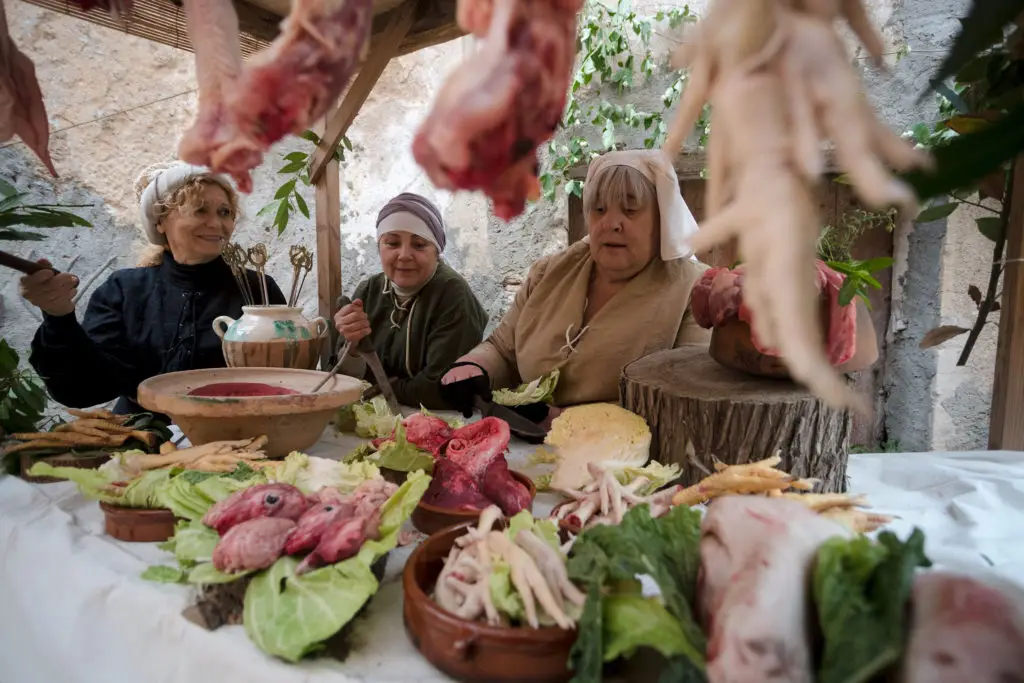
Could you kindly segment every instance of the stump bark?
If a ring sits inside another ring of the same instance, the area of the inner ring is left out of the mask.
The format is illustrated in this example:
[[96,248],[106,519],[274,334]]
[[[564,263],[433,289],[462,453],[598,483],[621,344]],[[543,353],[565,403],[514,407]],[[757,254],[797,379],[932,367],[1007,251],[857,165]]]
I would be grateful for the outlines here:
[[694,346],[656,353],[633,362],[624,369],[620,384],[620,405],[645,418],[652,431],[651,457],[664,464],[677,463],[682,469],[682,482],[691,486],[712,471],[716,459],[727,464],[740,464],[767,458],[779,453],[783,460],[779,467],[796,476],[821,479],[818,492],[841,492],[846,490],[846,474],[852,418],[849,411],[833,409],[792,381],[754,377],[719,365],[704,348]]

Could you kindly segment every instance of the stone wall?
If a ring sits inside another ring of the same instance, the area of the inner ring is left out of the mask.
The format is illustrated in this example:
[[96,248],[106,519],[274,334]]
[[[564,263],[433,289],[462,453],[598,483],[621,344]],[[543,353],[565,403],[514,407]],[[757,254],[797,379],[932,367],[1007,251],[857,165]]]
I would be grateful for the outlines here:
[[[92,229],[67,230],[34,245],[14,244],[15,253],[46,255],[60,268],[77,256],[74,271],[84,278],[115,256],[114,268],[133,266],[138,239],[133,180],[145,166],[174,158],[177,138],[195,115],[193,55],[18,2],[6,3],[12,38],[35,62],[53,130],[52,151],[61,179],[50,179],[22,144],[0,145],[0,177],[44,201],[91,205],[78,211],[95,224]],[[471,39],[463,39],[401,58],[389,66],[349,132],[355,148],[342,171],[343,290],[350,293],[360,279],[379,269],[373,238],[376,212],[387,199],[402,191],[418,191],[438,201],[451,231],[445,258],[466,276],[495,323],[530,264],[540,256],[557,250],[566,243],[565,198],[530,206],[523,216],[508,224],[490,217],[485,199],[476,195],[453,195],[433,189],[410,155],[410,141],[447,72],[472,51]],[[986,268],[987,245],[980,243],[971,225],[954,215],[946,226],[922,226],[898,236],[889,355],[886,368],[888,436],[915,450],[946,446],[983,447],[994,352],[994,328],[986,331],[968,369],[950,370],[949,350],[917,350],[918,337],[936,320],[960,319],[970,314],[962,278]],[[934,103],[915,104],[956,29],[967,0],[867,0],[874,19],[884,29],[890,70],[863,69],[869,95],[893,130],[935,117]],[[255,175],[255,190],[245,198],[237,238],[244,245],[264,240],[272,254],[270,272],[286,290],[291,277],[287,254],[289,244],[316,245],[313,222],[297,214],[282,237],[272,233],[269,219],[256,216],[277,189],[284,154],[311,146],[292,138],[278,145]],[[25,350],[37,323],[17,295],[16,277],[0,279],[0,328],[17,349]],[[654,109],[671,77],[662,72],[634,97],[637,108]],[[301,302],[308,315],[316,315],[315,271],[306,281]],[[654,44],[661,57],[677,37],[658,35]],[[652,13],[666,3],[638,2],[639,11]],[[897,62],[896,54],[907,44],[911,53]],[[313,189],[305,188],[304,196],[312,207]],[[689,4],[699,14],[704,2]]]

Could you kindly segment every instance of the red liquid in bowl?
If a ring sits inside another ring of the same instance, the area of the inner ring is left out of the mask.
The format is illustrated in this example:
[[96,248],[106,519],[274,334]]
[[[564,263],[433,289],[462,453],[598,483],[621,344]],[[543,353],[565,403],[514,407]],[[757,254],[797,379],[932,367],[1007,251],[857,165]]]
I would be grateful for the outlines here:
[[263,383],[249,382],[225,382],[205,385],[192,390],[187,394],[190,396],[228,398],[271,396],[293,395],[301,393],[295,390]]

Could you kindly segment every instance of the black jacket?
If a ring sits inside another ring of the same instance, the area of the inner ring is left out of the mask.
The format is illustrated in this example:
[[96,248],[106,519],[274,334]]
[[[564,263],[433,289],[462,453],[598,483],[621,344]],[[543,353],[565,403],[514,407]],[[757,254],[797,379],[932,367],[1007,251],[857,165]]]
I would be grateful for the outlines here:
[[[68,407],[85,408],[119,398],[115,411],[122,414],[142,411],[135,401],[138,384],[151,377],[168,372],[225,366],[220,340],[212,329],[212,321],[221,314],[239,318],[244,301],[229,266],[221,259],[194,267],[177,264],[168,252],[158,267],[142,267],[116,271],[92,295],[82,323],[72,314],[56,317],[46,315],[33,340],[29,361],[55,400]],[[285,304],[285,298],[276,283],[268,276],[267,285],[271,304]],[[260,299],[257,273],[247,273],[257,303]]]

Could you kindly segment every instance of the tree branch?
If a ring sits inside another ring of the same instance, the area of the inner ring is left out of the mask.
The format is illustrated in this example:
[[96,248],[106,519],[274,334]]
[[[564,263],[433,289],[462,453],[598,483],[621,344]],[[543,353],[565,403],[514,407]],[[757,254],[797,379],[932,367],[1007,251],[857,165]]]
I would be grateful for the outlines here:
[[987,321],[987,317],[996,301],[996,295],[1003,268],[1003,254],[1005,246],[1012,200],[1012,190],[1014,183],[1014,177],[1017,170],[1017,162],[1015,159],[1006,178],[1004,189],[1004,198],[1000,218],[1002,229],[993,249],[993,262],[990,268],[990,273],[986,296],[979,307],[978,316],[969,334],[957,363],[957,367],[965,365]]
[[977,207],[991,212],[997,214],[1001,214],[1001,211],[995,209],[984,204],[963,198],[952,193],[951,196],[959,202]]

